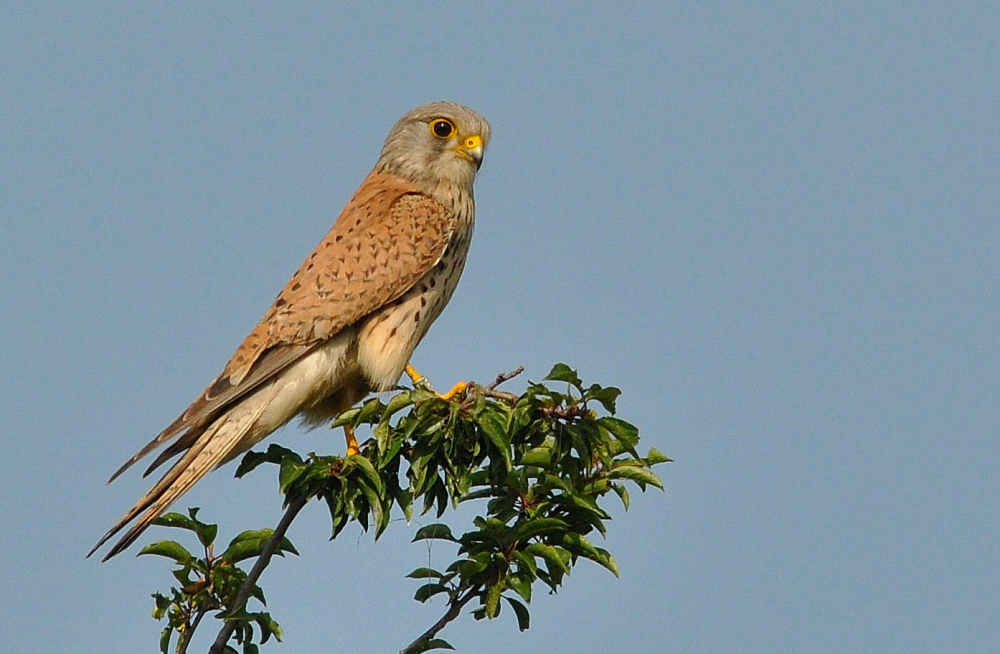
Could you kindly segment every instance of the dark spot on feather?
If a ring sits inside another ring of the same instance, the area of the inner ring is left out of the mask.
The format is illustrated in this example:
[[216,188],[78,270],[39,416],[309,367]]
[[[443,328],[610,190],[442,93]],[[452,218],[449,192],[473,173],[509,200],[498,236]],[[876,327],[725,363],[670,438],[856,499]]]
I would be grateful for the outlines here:
[[297,282],[296,283],[292,285],[291,289],[292,291],[296,291],[300,289],[301,288],[301,284]]
[[280,307],[284,306],[288,303],[287,302],[283,297],[279,296],[275,301],[275,305],[276,307]]
[[217,379],[205,394],[205,399],[209,400],[219,395],[232,387],[228,376]]
[[389,338],[391,338],[395,336],[397,332],[397,328],[395,327],[390,331]]

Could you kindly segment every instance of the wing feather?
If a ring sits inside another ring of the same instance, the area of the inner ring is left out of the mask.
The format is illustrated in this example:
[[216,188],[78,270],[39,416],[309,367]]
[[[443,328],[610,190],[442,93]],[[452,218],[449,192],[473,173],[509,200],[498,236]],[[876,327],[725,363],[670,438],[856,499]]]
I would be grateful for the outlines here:
[[236,351],[218,378],[172,423],[111,475],[109,483],[139,460],[181,432],[187,432],[153,462],[146,474],[173,456],[191,447],[218,416],[250,393],[278,377],[280,373],[346,327],[401,296],[442,259],[455,227],[454,213],[406,180],[374,170],[348,203],[329,232],[287,283],[263,318]]

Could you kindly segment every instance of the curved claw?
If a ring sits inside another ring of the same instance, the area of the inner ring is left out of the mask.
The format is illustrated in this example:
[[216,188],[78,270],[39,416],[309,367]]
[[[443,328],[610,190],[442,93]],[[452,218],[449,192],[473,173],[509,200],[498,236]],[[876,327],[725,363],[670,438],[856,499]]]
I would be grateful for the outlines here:
[[[408,363],[405,368],[405,371],[415,386],[419,386],[431,391],[436,392],[426,377],[422,376],[413,366]],[[449,400],[453,397],[465,391],[469,385],[465,382],[460,380],[451,390],[443,394],[438,394],[439,397],[445,400]]]

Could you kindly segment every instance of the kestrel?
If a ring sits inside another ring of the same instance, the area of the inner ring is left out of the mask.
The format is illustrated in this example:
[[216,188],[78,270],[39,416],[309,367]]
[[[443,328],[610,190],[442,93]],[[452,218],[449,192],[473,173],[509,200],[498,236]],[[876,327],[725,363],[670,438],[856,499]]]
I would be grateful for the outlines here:
[[[90,554],[142,514],[105,557],[105,561],[131,545],[156,518],[209,471],[235,458],[297,415],[310,427],[330,421],[371,392],[392,389],[405,369],[417,380],[408,364],[411,354],[450,299],[462,274],[473,231],[474,215],[473,183],[491,133],[488,122],[473,110],[453,102],[435,102],[414,109],[402,117],[388,134],[376,166],[357,190],[327,234],[286,285],[257,326],[241,344],[216,380],[171,424],[113,474],[109,483],[140,459],[168,441],[176,438],[152,463],[145,475],[176,455],[182,455],[154,486],[103,536]],[[357,453],[357,443],[348,431],[348,454]]]

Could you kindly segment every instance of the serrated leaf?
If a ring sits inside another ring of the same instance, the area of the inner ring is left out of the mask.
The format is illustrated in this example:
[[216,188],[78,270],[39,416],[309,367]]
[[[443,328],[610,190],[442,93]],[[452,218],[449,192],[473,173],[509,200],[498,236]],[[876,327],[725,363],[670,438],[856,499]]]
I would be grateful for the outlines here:
[[428,525],[419,529],[411,542],[415,542],[420,540],[433,539],[447,540],[453,542],[458,542],[452,533],[448,525],[441,523],[437,523]]
[[545,380],[568,382],[580,389],[582,383],[575,370],[562,363],[557,363],[545,378]]
[[150,544],[144,547],[138,552],[136,556],[147,555],[153,555],[162,556],[173,560],[179,564],[183,564],[191,561],[194,557],[189,551],[176,541],[166,540]]
[[519,601],[512,597],[504,596],[504,599],[510,604],[517,618],[519,631],[524,632],[530,627],[530,614],[527,608]]
[[663,485],[658,476],[644,468],[625,465],[616,467],[606,473],[607,477],[611,479],[626,479],[638,483],[642,488],[646,484],[652,485],[662,490],[664,489]]

